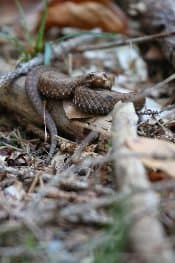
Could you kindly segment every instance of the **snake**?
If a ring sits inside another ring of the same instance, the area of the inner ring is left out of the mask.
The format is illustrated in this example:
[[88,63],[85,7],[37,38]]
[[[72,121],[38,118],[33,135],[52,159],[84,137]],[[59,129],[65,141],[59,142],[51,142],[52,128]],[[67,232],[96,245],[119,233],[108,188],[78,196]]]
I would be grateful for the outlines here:
[[96,115],[105,115],[112,111],[113,108],[117,101],[121,100],[124,101],[128,101],[133,100],[135,96],[135,92],[128,93],[124,93],[114,92],[111,90],[114,83],[114,77],[112,74],[104,72],[103,71],[86,73],[79,75],[80,76],[71,77],[59,72],[56,68],[54,68],[43,66],[36,66],[27,74],[25,82],[25,88],[27,96],[34,109],[40,116],[45,122],[50,134],[50,148],[47,160],[51,159],[55,151],[57,143],[56,135],[58,134],[56,125],[51,115],[48,111],[44,106],[42,99],[43,96],[48,99],[60,100],[71,99],[74,104],[80,111]]

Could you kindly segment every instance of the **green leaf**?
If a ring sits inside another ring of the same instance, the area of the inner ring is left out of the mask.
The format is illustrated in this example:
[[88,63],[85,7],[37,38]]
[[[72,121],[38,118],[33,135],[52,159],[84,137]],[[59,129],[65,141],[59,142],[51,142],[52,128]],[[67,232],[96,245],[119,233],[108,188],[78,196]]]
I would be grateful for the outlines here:
[[99,37],[115,38],[115,40],[117,36],[119,36],[118,34],[114,33],[110,33],[106,32],[100,33],[95,32],[81,31],[83,32],[74,33],[66,35],[58,39],[58,41],[64,41],[68,39],[78,37],[84,35],[93,35]]
[[47,15],[47,5],[48,1],[46,0],[44,0],[44,7],[43,11],[42,16],[40,27],[38,32],[36,41],[35,50],[36,52],[40,52],[43,48],[44,44],[43,43],[43,38],[44,34],[45,26]]

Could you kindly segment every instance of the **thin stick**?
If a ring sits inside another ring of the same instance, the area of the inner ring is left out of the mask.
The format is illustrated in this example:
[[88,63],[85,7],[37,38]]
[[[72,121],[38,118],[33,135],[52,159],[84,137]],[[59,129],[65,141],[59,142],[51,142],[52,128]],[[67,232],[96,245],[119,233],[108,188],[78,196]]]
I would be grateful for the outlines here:
[[88,45],[81,47],[79,47],[75,50],[78,52],[82,52],[86,51],[95,50],[105,49],[114,48],[118,46],[134,44],[142,43],[154,40],[168,37],[175,36],[175,31],[171,31],[173,32],[166,32],[154,34],[146,36],[133,38],[129,39],[124,39],[115,41],[108,43],[97,45]]

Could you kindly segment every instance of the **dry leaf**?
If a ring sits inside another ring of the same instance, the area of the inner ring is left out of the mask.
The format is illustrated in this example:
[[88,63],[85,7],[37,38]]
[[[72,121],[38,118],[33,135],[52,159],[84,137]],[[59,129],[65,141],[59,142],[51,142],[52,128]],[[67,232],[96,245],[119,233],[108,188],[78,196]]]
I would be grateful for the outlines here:
[[86,119],[93,116],[91,115],[93,114],[84,113],[77,108],[73,103],[74,102],[72,102],[68,100],[64,100],[63,103],[63,107],[67,118],[70,119]]
[[[157,169],[163,171],[167,174],[173,177],[175,177],[175,144],[166,141],[155,139],[139,137],[140,138],[134,139],[136,140],[128,139],[127,142],[126,142],[129,148],[133,150],[134,153],[139,153],[144,157],[141,157],[141,159],[145,166],[146,166],[153,169]],[[157,158],[160,157],[162,158]]]
[[[53,26],[64,27],[74,27],[84,29],[90,29],[98,27],[103,29],[104,31],[124,33],[128,33],[128,23],[127,19],[125,15],[116,4],[109,0],[102,0],[98,1],[94,0],[87,0],[83,1],[77,0],[70,1],[66,0],[50,0],[48,4],[47,14],[46,29]],[[10,25],[15,31],[18,36],[23,36],[23,30],[20,23],[20,17],[18,9],[14,1],[6,0],[2,0],[0,6],[0,15],[1,17],[0,26],[6,25]],[[25,0],[21,0],[20,2],[23,9],[24,9],[26,22],[29,29],[32,31],[36,30],[37,31],[41,22],[41,11],[43,6],[40,0],[35,1],[33,0],[29,1]]]
[[67,27],[65,26],[71,27],[75,27],[85,29],[90,29],[98,27],[102,28],[104,31],[115,32],[126,33],[128,29],[127,23],[127,19],[123,12],[113,2],[109,0],[97,1],[76,1],[78,0],[70,1],[55,0],[50,2],[48,8],[48,14],[46,24],[47,28],[52,26]]
[[150,181],[155,182],[163,180],[166,178],[166,174],[164,172],[158,171],[149,171],[148,176],[150,180]]

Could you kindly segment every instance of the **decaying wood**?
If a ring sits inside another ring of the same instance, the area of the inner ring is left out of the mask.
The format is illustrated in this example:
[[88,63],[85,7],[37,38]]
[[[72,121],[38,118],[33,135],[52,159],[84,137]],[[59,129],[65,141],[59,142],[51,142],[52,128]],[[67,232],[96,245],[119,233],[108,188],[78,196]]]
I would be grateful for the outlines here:
[[[145,170],[139,159],[133,158],[132,153],[125,144],[125,141],[129,138],[137,139],[137,123],[138,119],[132,103],[118,103],[115,107],[113,113],[113,122],[112,129],[114,157],[115,180],[116,186],[120,193],[131,194],[129,201],[128,199],[129,205],[128,217],[134,218],[130,231],[130,238],[131,238],[133,247],[138,256],[145,262],[159,263],[162,262],[169,262],[173,263],[175,259],[172,252],[170,243],[166,240],[164,231],[157,217],[158,211],[158,204],[159,200],[157,196],[151,188],[150,184],[147,179]],[[120,158],[118,157],[123,154],[130,154],[130,157]],[[136,191],[140,189],[140,192]]]

